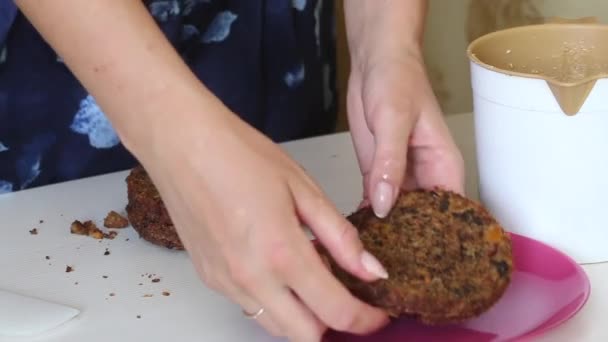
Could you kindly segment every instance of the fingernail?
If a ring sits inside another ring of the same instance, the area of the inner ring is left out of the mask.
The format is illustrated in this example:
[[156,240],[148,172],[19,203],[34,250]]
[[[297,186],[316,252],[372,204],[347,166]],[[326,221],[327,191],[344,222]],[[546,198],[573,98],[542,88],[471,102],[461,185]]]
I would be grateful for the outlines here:
[[392,206],[393,190],[392,186],[388,182],[381,181],[376,187],[372,203],[375,214],[380,218],[383,218],[387,216]]
[[388,279],[389,276],[386,270],[378,260],[378,259],[368,252],[364,250],[361,256],[361,261],[364,267],[369,273],[373,274],[378,277],[384,279]]

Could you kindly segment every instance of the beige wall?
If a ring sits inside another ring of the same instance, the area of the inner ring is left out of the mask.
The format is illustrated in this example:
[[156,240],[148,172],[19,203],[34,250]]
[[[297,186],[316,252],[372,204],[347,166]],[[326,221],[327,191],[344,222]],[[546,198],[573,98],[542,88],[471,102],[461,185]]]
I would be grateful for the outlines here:
[[604,23],[608,23],[608,1],[604,0],[430,0],[430,10],[427,22],[425,42],[425,55],[427,66],[433,87],[445,113],[472,112],[472,98],[470,86],[469,67],[465,52],[469,41],[481,35],[503,28],[543,22],[547,18],[554,16],[574,18],[594,16]]
[[[541,22],[547,17],[558,16],[573,18],[594,16],[604,23],[608,23],[608,0],[429,0],[430,5],[425,34],[425,58],[430,79],[443,110],[447,114],[472,111],[472,98],[471,94],[468,61],[466,55],[466,48],[470,40],[480,35],[504,28],[509,27]],[[344,93],[348,71],[348,53],[346,46],[341,9],[342,0],[337,0],[338,10],[338,68],[339,88],[341,92],[341,108],[338,129],[343,130],[346,126]]]
[[468,111],[470,106],[469,91],[470,85],[468,64],[465,52],[466,46],[465,22],[469,0],[430,0],[429,13],[426,25],[424,50],[428,73],[436,95],[442,107],[445,112],[459,112]]

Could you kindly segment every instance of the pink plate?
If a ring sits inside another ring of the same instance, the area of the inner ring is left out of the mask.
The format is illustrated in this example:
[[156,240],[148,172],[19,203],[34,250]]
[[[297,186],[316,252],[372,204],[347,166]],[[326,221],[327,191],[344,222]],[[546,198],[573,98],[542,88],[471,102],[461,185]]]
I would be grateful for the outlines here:
[[571,318],[584,306],[590,294],[590,283],[583,269],[570,258],[559,251],[540,242],[517,234],[511,234],[512,238],[515,269],[511,284],[502,298],[494,307],[479,317],[462,324],[442,327],[433,327],[425,326],[409,319],[397,319],[380,331],[372,335],[362,337],[333,332],[327,333],[326,342],[369,342],[373,341],[392,342],[420,341],[429,342],[439,341],[444,342],[456,341],[460,342],[523,341],[554,328]]

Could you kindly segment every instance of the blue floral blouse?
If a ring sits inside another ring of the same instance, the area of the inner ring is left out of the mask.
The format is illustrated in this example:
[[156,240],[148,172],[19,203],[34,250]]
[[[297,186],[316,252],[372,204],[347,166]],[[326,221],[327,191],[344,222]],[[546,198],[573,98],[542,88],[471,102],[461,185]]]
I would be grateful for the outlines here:
[[[231,109],[249,123],[277,142],[330,133],[335,125],[336,92],[334,85],[335,74],[333,1],[305,0],[146,0],[145,4],[167,37],[201,81]],[[96,103],[65,66],[60,58],[18,10],[12,0],[0,0],[0,194],[38,186],[127,169],[135,165],[136,160],[122,145],[112,126]]]

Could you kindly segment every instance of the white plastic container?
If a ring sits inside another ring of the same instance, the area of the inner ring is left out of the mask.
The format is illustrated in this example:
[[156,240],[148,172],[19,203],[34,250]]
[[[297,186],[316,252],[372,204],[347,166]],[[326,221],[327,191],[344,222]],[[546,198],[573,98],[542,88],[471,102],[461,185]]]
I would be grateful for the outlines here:
[[484,36],[471,43],[468,50],[471,66],[480,196],[481,201],[509,231],[531,237],[549,244],[563,251],[580,263],[608,262],[608,78],[608,26],[590,23],[553,23],[504,30]]

